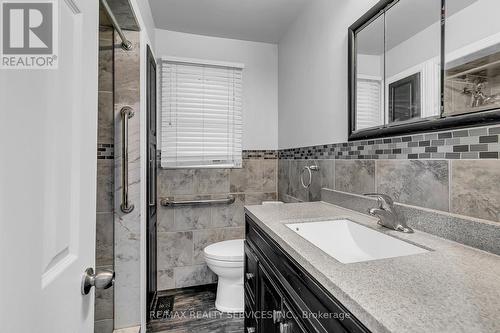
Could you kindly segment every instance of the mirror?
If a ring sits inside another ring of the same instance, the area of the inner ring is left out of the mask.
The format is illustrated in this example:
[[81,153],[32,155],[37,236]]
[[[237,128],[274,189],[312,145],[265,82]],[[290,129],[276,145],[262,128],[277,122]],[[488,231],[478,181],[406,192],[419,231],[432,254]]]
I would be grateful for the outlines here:
[[356,47],[357,53],[356,80],[356,130],[360,130],[373,127],[378,127],[384,125],[384,17],[381,15],[356,34]]
[[[485,111],[500,108],[500,21],[497,14],[500,7],[499,3],[486,0],[461,0],[457,2],[447,1],[446,36],[445,47],[446,51],[445,60],[445,67],[444,116],[450,116]],[[485,12],[483,8],[490,8],[491,10]]]
[[439,116],[440,98],[439,93],[441,40],[440,35],[441,28],[440,23],[440,0],[404,0],[396,3],[386,10],[385,16],[386,26],[386,42],[385,51],[386,73],[386,111],[388,115],[386,123],[391,125],[402,122],[417,121],[423,118]]
[[[350,140],[404,133],[412,133],[451,127],[477,125],[478,120],[498,123],[500,119],[500,24],[494,13],[500,11],[500,1],[490,0],[407,0],[391,1],[383,0],[349,28],[349,72],[349,84]],[[480,115],[476,113],[493,110],[496,114]],[[492,12],[484,13],[484,8],[492,8]]]

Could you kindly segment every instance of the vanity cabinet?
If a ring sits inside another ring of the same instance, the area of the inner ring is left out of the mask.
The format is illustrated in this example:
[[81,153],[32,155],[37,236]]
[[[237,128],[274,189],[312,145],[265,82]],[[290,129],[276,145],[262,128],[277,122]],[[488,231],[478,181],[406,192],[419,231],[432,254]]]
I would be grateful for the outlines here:
[[244,284],[245,288],[245,333],[295,333],[318,332],[332,333],[361,332],[370,332],[346,308],[333,297],[307,272],[297,263],[248,216],[246,217],[245,266]]

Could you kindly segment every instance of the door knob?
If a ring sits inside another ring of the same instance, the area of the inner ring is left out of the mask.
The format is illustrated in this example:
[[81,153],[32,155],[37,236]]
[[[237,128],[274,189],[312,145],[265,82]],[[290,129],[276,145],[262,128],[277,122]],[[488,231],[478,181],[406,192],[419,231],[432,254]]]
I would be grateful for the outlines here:
[[113,285],[114,281],[115,273],[109,270],[101,270],[95,274],[93,268],[87,268],[84,273],[82,278],[81,291],[82,295],[87,295],[90,291],[93,286],[97,289],[108,289]]

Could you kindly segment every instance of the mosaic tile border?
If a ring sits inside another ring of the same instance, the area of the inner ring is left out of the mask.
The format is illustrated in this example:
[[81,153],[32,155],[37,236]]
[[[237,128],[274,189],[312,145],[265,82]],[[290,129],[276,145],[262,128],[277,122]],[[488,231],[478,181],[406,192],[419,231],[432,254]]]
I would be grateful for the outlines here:
[[482,127],[442,132],[437,132],[378,139],[354,141],[341,143],[286,149],[279,150],[279,159],[498,159],[500,154],[500,145],[499,141],[500,131],[500,126],[491,127]]
[[278,157],[278,151],[276,150],[243,150],[242,155],[243,159],[277,159]]
[[114,159],[114,144],[98,144],[97,147],[97,159]]
[[[243,150],[242,153],[242,158],[245,159],[270,159],[270,160],[274,159],[278,159],[278,150]],[[157,150],[157,157],[156,155],[158,166],[161,160],[161,150]]]

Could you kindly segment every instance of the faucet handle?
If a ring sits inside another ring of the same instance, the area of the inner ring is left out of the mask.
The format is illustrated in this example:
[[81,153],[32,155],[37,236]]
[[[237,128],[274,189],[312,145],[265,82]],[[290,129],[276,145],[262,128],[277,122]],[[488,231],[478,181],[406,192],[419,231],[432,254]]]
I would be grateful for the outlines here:
[[377,193],[367,193],[363,195],[367,196],[376,197],[380,208],[388,208],[393,206],[394,202],[392,198],[389,195]]

